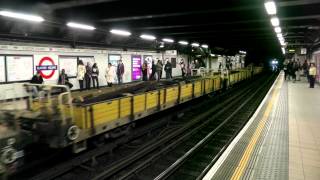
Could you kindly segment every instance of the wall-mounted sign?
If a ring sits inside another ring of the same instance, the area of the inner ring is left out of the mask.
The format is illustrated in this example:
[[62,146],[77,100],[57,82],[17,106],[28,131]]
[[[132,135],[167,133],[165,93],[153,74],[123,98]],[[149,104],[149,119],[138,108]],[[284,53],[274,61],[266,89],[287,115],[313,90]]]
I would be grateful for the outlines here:
[[305,48],[301,48],[301,54],[307,54],[307,49]]
[[20,81],[24,81],[31,80],[31,79],[33,75],[33,57],[31,56],[7,56],[6,59],[7,77],[8,82]]
[[85,56],[81,56],[80,55],[79,60],[81,60],[86,67],[88,63],[89,63],[91,67],[95,62],[95,60],[93,56],[83,57]]
[[110,63],[114,66],[117,67],[118,63],[118,62],[121,58],[121,55],[119,54],[109,54],[108,57],[108,63]]
[[5,57],[4,56],[0,56],[0,82],[5,82],[6,81],[5,76]]
[[177,50],[166,50],[165,53],[165,55],[172,56],[178,55],[177,54]]
[[140,80],[142,75],[141,69],[142,59],[141,61],[141,56],[139,55],[132,55],[132,78],[133,82],[135,80]]
[[[57,71],[57,66],[51,57],[46,56],[42,58],[41,58],[39,63],[40,64],[36,65],[36,71],[39,71],[41,75],[44,79],[49,79],[54,76],[56,69]],[[47,73],[44,72],[48,71],[47,72]]]
[[75,77],[77,74],[77,58],[78,60],[77,56],[59,56],[59,67],[60,73],[62,69],[64,69],[66,74],[70,77]]
[[53,81],[50,83],[56,83],[56,82],[58,79],[59,74],[58,69],[58,56],[56,55],[50,54],[52,55],[34,55],[34,72],[39,71],[45,82],[48,81]]

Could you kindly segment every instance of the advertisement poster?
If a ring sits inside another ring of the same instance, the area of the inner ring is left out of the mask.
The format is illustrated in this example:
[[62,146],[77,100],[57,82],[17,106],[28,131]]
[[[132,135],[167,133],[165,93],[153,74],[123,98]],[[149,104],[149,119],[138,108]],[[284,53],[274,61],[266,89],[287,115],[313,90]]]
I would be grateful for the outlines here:
[[139,55],[132,55],[132,79],[133,81],[138,80],[140,80],[142,76],[141,67],[142,62],[141,60],[141,56]]
[[7,56],[6,64],[7,66],[7,74],[8,82],[21,81],[26,81],[31,80],[31,79],[33,76],[33,57],[31,56]]
[[59,67],[60,73],[62,69],[64,69],[66,74],[69,76],[67,77],[75,77],[77,74],[77,57],[75,56],[59,56]]
[[6,78],[5,80],[5,57],[4,56],[0,56],[0,82],[5,82]]
[[34,58],[34,72],[39,71],[45,83],[54,84],[56,84],[59,76],[58,61],[58,56],[56,55],[51,54],[49,55],[35,55]]
[[81,57],[80,55],[79,60],[83,60],[81,61],[83,62],[85,66],[89,63],[91,67],[95,62],[95,60],[93,56],[91,57]]
[[109,54],[108,57],[108,63],[110,63],[115,67],[117,67],[118,63],[118,62],[121,58],[121,55],[119,54]]
[[147,72],[148,77],[149,77],[152,71],[152,63],[153,57],[150,55],[144,55],[143,57],[144,61],[142,62],[147,62],[148,71]]

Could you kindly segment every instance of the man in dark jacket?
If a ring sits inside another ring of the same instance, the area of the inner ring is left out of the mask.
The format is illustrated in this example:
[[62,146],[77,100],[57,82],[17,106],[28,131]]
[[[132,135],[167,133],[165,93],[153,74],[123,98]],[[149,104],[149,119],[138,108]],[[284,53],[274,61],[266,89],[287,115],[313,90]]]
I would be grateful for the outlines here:
[[[38,72],[34,75],[30,81],[31,84],[43,84],[43,79],[40,73],[40,71],[36,71]],[[32,91],[34,97],[38,96],[38,92],[42,89],[40,87],[36,86],[32,86],[31,88],[33,89],[28,89],[29,92],[29,90]]]
[[164,68],[164,69],[166,73],[166,79],[171,79],[172,77],[172,66],[170,62],[168,60]]
[[91,86],[92,69],[92,68],[89,62],[88,61],[86,68],[85,79],[86,89],[89,90],[90,90]]
[[35,84],[42,84],[43,83],[43,79],[42,76],[41,76],[39,71],[37,71],[37,72],[32,78],[30,82],[30,83]]
[[124,63],[123,65],[122,60],[119,60],[119,62],[117,66],[116,75],[117,73],[118,84],[119,84],[123,83],[123,79],[124,69]]
[[155,80],[155,75],[157,68],[155,63],[154,62],[153,60],[152,62],[152,66],[151,70],[152,70],[151,74],[149,78],[149,80]]

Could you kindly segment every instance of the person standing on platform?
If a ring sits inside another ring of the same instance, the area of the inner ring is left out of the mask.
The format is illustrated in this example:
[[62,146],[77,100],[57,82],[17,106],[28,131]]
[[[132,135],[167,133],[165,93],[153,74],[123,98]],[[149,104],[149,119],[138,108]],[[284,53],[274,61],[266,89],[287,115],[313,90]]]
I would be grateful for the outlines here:
[[309,67],[307,66],[309,66],[307,60],[305,60],[302,66],[302,68],[304,72],[304,77],[305,75],[308,79],[308,71]]
[[91,86],[92,71],[92,68],[89,62],[88,62],[86,66],[85,81],[87,91],[88,90],[90,90]]
[[98,78],[99,74],[99,70],[97,65],[95,62],[92,67],[92,76],[93,88],[95,88],[99,89],[99,82]]
[[192,72],[191,67],[191,66],[188,62],[186,73],[187,73],[187,77],[191,77]]
[[114,68],[111,63],[108,63],[108,66],[105,73],[105,77],[107,82],[108,87],[112,87],[112,84],[114,80],[115,76],[115,72]]
[[150,75],[149,80],[155,80],[156,68],[156,63],[155,65],[154,61],[152,61],[152,65],[151,70],[152,71]]
[[295,61],[293,61],[292,66],[292,74],[293,82],[295,83],[297,79],[296,75],[298,68],[297,62]]
[[300,61],[298,59],[297,63],[297,67],[296,76],[297,81],[300,81],[302,79],[300,77],[301,73],[301,69],[302,69]]
[[315,81],[316,75],[317,70],[314,63],[311,63],[311,65],[309,69],[309,76],[310,88],[314,88]]
[[142,75],[142,79],[143,81],[147,81],[148,80],[147,75],[148,70],[148,66],[146,61],[145,60],[141,67]]
[[186,72],[186,68],[184,62],[184,61],[182,58],[180,61],[180,66],[182,74],[182,77],[185,77]]
[[288,66],[287,64],[288,76],[288,77],[289,82],[291,78],[289,77],[292,77],[293,65],[292,61],[289,61]]
[[162,77],[162,73],[163,65],[161,61],[162,60],[158,60],[156,68],[157,72],[158,81],[160,81],[161,77]]
[[61,85],[65,85],[69,87],[70,90],[73,86],[72,83],[69,82],[69,80],[68,76],[65,72],[65,68],[64,70],[63,68],[59,76],[58,80],[58,84]]
[[122,84],[123,82],[124,67],[124,63],[123,65],[122,60],[119,60],[117,67],[117,73],[116,71],[117,74],[118,84]]
[[84,81],[83,83],[86,71],[86,69],[84,65],[82,60],[80,60],[78,64],[77,71],[77,78],[79,82],[80,90],[81,92],[84,88]]
[[165,67],[164,68],[164,69],[166,73],[166,79],[171,79],[172,77],[172,66],[170,62],[169,63],[169,59],[166,63]]

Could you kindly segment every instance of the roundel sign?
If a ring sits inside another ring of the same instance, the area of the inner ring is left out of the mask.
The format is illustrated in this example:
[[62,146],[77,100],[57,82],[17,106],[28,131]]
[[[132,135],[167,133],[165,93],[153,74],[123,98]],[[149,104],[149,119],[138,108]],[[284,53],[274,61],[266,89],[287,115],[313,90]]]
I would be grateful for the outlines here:
[[47,56],[46,56],[42,58],[41,58],[38,65],[36,66],[36,70],[40,72],[41,76],[46,79],[50,79],[55,73],[55,72],[57,69],[57,64],[56,66],[52,58]]

